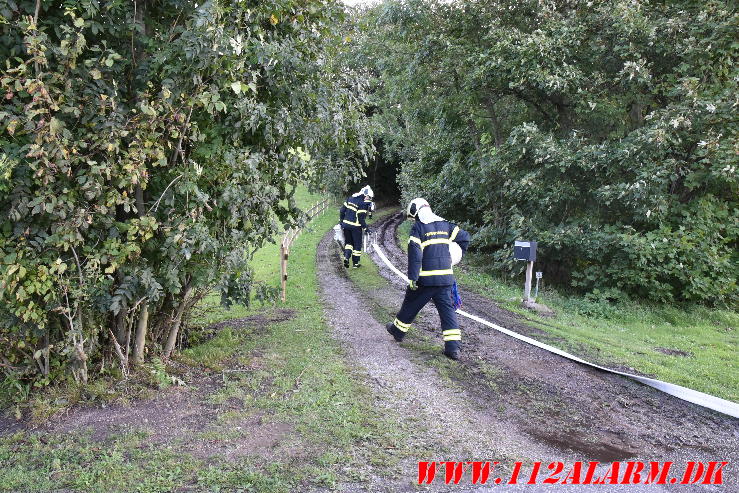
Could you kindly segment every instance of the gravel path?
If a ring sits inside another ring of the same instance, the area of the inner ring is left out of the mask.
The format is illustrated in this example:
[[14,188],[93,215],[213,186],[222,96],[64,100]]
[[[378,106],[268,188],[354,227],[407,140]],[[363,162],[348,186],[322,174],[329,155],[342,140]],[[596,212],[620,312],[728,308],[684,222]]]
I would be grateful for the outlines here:
[[[352,363],[363,371],[375,392],[377,405],[419,420],[428,426],[409,438],[410,443],[437,455],[424,453],[401,465],[405,475],[396,485],[376,478],[363,491],[416,491],[417,460],[499,460],[509,466],[516,460],[562,461],[568,464],[578,460],[587,461],[650,460],[673,461],[682,468],[688,460],[728,460],[734,463],[724,468],[726,480],[736,480],[737,445],[739,441],[739,421],[688,404],[626,379],[590,369],[519,342],[467,320],[462,320],[465,377],[453,384],[445,383],[436,370],[423,362],[410,348],[396,344],[383,328],[385,320],[372,319],[372,304],[392,310],[399,308],[405,286],[387,269],[380,268],[389,285],[369,295],[357,292],[341,266],[329,234],[320,243],[317,259],[327,313],[336,337],[343,342]],[[533,337],[542,332],[522,323],[521,317],[499,308],[488,300],[463,292],[466,310]],[[379,239],[389,257],[403,271],[406,257],[397,245],[394,232],[401,219],[395,215],[379,224]],[[522,485],[471,488],[467,477],[467,489],[463,485],[440,487],[445,491],[558,491],[564,486]],[[435,309],[426,307],[412,330],[419,330],[442,346]],[[657,485],[616,487],[608,485],[608,491],[668,491]],[[669,491],[731,491],[725,488],[669,485]],[[603,486],[566,486],[577,491],[604,491]],[[362,485],[347,485],[344,491],[362,489]]]

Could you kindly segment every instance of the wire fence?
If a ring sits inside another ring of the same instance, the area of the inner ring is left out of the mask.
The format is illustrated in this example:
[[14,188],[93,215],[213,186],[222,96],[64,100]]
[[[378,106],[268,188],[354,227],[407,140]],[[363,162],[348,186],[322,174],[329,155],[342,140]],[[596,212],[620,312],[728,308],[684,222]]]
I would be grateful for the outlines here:
[[316,217],[324,212],[330,206],[330,200],[327,198],[318,202],[309,208],[307,212],[308,219],[303,227],[289,229],[284,234],[280,245],[281,297],[282,302],[286,302],[286,294],[288,275],[287,273],[290,248],[292,244],[302,231],[302,228]]

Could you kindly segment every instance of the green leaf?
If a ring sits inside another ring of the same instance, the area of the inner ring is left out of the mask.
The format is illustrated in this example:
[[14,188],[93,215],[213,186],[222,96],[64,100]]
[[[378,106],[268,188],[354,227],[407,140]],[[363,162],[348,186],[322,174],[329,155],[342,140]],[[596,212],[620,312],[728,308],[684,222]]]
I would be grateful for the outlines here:
[[49,126],[50,131],[53,135],[57,135],[61,132],[64,127],[64,123],[60,120],[55,117],[52,117],[50,121]]
[[142,112],[143,113],[150,116],[156,116],[157,114],[156,110],[155,110],[150,106],[144,103],[142,103],[139,105]]

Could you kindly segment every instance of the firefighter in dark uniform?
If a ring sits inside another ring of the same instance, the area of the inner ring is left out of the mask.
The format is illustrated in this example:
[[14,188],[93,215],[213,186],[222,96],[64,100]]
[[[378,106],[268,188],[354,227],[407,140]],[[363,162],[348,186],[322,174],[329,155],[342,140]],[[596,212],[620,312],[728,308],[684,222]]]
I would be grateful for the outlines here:
[[408,244],[408,275],[409,283],[403,303],[394,321],[386,325],[386,329],[398,342],[402,341],[411,324],[419,312],[429,301],[433,300],[439,315],[444,343],[444,355],[454,360],[459,359],[461,335],[455,309],[456,283],[453,275],[450,245],[453,241],[460,246],[462,255],[467,249],[470,237],[466,231],[434,214],[426,200],[417,197],[407,207],[407,217],[414,220]]
[[363,233],[367,229],[366,218],[368,211],[369,198],[367,194],[369,187],[365,187],[359,192],[354,194],[345,201],[340,210],[340,222],[344,235],[345,242],[344,249],[344,267],[349,268],[351,258],[354,268],[360,267],[360,263],[362,251]]

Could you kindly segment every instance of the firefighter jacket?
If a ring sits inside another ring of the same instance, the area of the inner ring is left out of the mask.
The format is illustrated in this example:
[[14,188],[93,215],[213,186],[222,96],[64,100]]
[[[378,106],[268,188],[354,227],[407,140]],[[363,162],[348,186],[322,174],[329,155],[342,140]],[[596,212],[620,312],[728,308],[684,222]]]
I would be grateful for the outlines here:
[[470,238],[469,233],[461,229],[454,224],[447,221],[437,221],[426,224],[417,219],[411,229],[408,247],[408,276],[409,280],[417,281],[420,286],[448,286],[454,284],[455,280],[453,275],[451,255],[449,249],[449,244],[453,241],[459,245],[463,253],[467,250]]
[[340,223],[343,228],[348,228],[357,227],[366,228],[367,204],[362,195],[349,197],[344,203],[340,210]]

